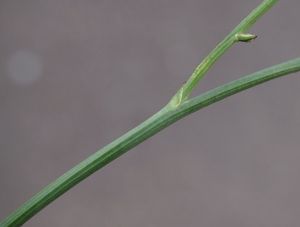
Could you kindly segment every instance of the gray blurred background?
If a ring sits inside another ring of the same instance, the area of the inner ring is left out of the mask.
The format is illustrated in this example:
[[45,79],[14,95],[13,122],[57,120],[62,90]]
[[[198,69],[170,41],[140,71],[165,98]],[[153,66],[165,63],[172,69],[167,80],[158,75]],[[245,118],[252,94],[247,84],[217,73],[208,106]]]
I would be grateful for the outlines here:
[[[262,1],[218,0],[88,0],[84,1],[54,0],[43,1],[0,0],[0,122],[0,220],[47,184],[88,156],[141,122],[165,104],[205,55],[245,16]],[[300,139],[300,105],[299,100],[300,74],[295,74],[263,85],[237,95],[194,114],[163,131],[95,174],[61,197],[29,221],[25,226],[42,227],[59,226],[143,227],[161,226],[166,227],[199,226],[226,227],[279,226],[298,226],[300,222]],[[287,0],[280,2],[251,29],[259,38],[252,43],[235,45],[216,65],[209,73],[195,94],[268,66],[299,56],[300,51],[299,40],[300,0]]]

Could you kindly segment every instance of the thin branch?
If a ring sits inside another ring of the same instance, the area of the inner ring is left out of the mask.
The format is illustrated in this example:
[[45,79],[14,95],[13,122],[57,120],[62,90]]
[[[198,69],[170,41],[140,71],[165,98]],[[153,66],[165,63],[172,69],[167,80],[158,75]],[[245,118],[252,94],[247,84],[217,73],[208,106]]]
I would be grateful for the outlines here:
[[117,158],[129,150],[160,131],[171,124],[192,113],[232,95],[270,80],[293,73],[300,71],[300,58],[299,58],[263,70],[221,86],[185,102],[177,108],[171,110],[166,107],[141,124],[110,144],[106,146],[70,170],[45,188],[29,200],[4,220],[0,225],[2,227],[14,226],[19,226],[24,223],[43,208],[61,195],[96,171]]
[[240,41],[243,42],[248,42],[256,38],[258,36],[246,33],[252,25],[272,7],[278,0],[265,0],[256,8],[244,19],[222,40],[196,68],[190,77],[177,92],[172,98],[169,103],[169,107],[175,107],[175,108],[188,99],[193,90],[198,84],[199,82],[204,76],[207,72],[222,55],[235,43]]
[[265,0],[254,10],[211,52],[197,68],[185,85],[181,88],[166,106],[147,120],[138,126],[95,153],[77,165],[43,189],[11,214],[0,223],[1,227],[12,227],[20,226],[50,203],[80,182],[107,164],[111,162],[129,150],[173,123],[186,116],[200,109],[226,98],[227,97],[269,80],[295,72],[300,71],[300,58],[266,69],[219,87],[192,99],[188,100],[187,99],[195,86],[207,71],[228,48],[235,42],[239,41],[248,42],[256,37],[250,34],[245,33],[255,21],[274,5],[279,0]]

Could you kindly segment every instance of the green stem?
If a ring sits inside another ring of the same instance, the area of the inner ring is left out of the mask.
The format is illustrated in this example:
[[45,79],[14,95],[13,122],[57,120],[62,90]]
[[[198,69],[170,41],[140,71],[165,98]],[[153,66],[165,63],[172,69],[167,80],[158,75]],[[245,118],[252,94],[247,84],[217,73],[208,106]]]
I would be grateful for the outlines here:
[[47,205],[81,181],[104,166],[153,135],[157,133],[171,124],[192,113],[232,95],[265,82],[295,72],[300,71],[300,58],[293,60],[274,66],[244,77],[209,91],[201,95],[184,102],[177,108],[170,108],[167,106],[147,120],[121,137],[92,155],[67,172],[45,188],[29,200],[18,209],[6,218],[0,225],[1,227],[16,226],[20,226],[28,220]]
[[128,132],[110,144],[106,146],[83,161],[50,184],[38,193],[16,210],[0,223],[0,227],[20,226],[50,203],[93,173],[134,147],[148,138],[180,119],[202,108],[248,88],[252,87],[269,80],[298,71],[300,70],[300,59],[296,59],[261,71],[214,89],[195,98],[187,100],[190,94],[199,81],[208,70],[217,60],[234,42],[241,41],[246,42],[255,38],[256,36],[243,33],[261,16],[279,0],[265,0],[255,9],[212,51],[196,69],[192,76],[174,96],[168,105],[141,124]]
[[189,98],[190,94],[207,72],[222,55],[235,43],[240,41],[243,42],[248,42],[256,38],[256,36],[251,34],[244,34],[257,20],[275,4],[279,0],[265,0],[256,8],[229,33],[209,54],[196,68],[190,77],[177,92],[170,101],[169,105],[176,107],[180,105],[181,103]]

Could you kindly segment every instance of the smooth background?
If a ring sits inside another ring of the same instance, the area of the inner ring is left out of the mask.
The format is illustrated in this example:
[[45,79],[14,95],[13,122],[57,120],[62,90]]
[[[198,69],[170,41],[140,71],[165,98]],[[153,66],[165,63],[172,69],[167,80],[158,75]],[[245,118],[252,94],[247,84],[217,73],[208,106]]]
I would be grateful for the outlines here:
[[[95,151],[138,124],[164,105],[204,56],[245,16],[262,1],[221,0],[93,0],[79,1],[57,0],[40,1],[34,0],[0,0],[0,119],[0,220],[47,184]],[[211,226],[215,227],[298,226],[300,222],[300,149],[300,105],[299,101],[300,77],[299,73],[263,85],[237,95],[192,115],[160,133],[95,174],[57,200],[28,222],[25,226],[42,227],[52,226],[153,227]],[[195,94],[257,70],[300,56],[299,0],[285,0],[278,3],[251,31],[260,37],[252,43],[235,45],[216,65],[209,73]]]

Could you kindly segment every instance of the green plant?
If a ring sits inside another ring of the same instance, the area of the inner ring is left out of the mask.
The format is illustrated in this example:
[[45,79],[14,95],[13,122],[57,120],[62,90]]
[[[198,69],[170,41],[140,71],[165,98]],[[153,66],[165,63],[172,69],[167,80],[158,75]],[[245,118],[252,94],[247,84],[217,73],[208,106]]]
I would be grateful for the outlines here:
[[194,98],[189,98],[193,90],[206,73],[223,54],[236,42],[249,42],[255,39],[255,35],[247,33],[249,29],[260,17],[274,5],[279,0],[265,0],[255,9],[221,42],[216,47],[197,67],[191,76],[176,93],[171,99],[169,103],[147,120],[92,155],[67,172],[42,190],[25,203],[0,223],[1,227],[12,226],[20,226],[46,206],[65,192],[90,175],[148,138],[180,119],[207,106],[224,99],[232,95],[270,80],[299,71],[300,71],[300,58],[295,59],[257,72],[221,86],[200,95]]

